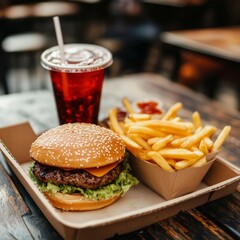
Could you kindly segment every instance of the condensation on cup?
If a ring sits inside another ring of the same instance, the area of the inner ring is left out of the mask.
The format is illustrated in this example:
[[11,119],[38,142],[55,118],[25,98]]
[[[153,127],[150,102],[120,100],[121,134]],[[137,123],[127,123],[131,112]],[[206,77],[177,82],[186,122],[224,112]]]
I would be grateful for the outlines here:
[[64,44],[64,54],[67,62],[62,62],[58,45],[57,46],[50,48],[43,52],[41,56],[41,63],[43,67],[49,70],[51,78],[60,124],[76,122],[98,123],[98,116],[100,104],[102,87],[104,78],[104,70],[112,64],[112,54],[106,49],[97,45],[85,44]]

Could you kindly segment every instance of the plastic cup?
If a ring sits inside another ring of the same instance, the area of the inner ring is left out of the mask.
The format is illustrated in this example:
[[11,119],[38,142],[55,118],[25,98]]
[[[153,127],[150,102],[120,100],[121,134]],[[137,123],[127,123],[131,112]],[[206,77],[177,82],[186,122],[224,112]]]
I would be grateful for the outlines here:
[[59,120],[60,124],[76,122],[98,123],[98,116],[100,104],[102,88],[104,77],[104,70],[112,64],[112,54],[106,49],[97,45],[85,44],[64,44],[64,51],[66,59],[65,64],[61,60],[60,52],[58,46],[50,48],[44,51],[41,56],[41,63],[44,68],[49,70],[58,113]]

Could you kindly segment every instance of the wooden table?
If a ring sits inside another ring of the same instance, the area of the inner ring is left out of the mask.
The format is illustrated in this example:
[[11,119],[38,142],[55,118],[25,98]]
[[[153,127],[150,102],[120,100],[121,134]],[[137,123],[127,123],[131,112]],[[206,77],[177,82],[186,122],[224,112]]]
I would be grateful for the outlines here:
[[[221,104],[217,102],[211,102],[205,97],[177,84],[173,83],[158,75],[150,74],[137,74],[114,79],[105,80],[102,97],[100,117],[100,120],[105,118],[110,108],[117,106],[121,106],[121,100],[123,96],[127,96],[131,100],[142,99],[152,97],[157,97],[163,100],[166,108],[170,107],[174,102],[181,101],[184,105],[183,116],[189,116],[195,110],[199,111],[205,123],[211,123],[220,128],[227,124],[231,124],[233,128],[231,135],[225,144],[221,155],[240,168],[240,162],[239,158],[240,152],[239,131],[240,133],[240,114],[236,112],[223,109]],[[194,239],[202,237],[202,239],[240,239],[240,194],[237,190],[235,193],[192,210],[181,212],[175,216],[139,230],[119,237],[115,237],[115,239]],[[0,239],[62,239],[46,219],[1,156],[0,169],[0,205],[1,209],[0,220]],[[28,120],[36,132],[40,132],[54,126],[58,125],[56,112],[52,92],[46,91],[40,91],[6,95],[0,97],[0,127]]]
[[202,0],[194,0],[196,1],[192,0],[142,0],[142,2],[144,2],[154,4],[164,5],[178,7],[182,7],[196,5],[200,5],[205,2]]
[[238,63],[240,63],[240,27],[230,27],[228,28],[215,28],[191,30],[180,31],[166,32],[161,35],[161,40],[165,43],[184,49],[198,53]]
[[[193,30],[189,30],[166,32],[162,33],[160,37],[161,41],[164,43],[163,48],[167,45],[173,46],[175,62],[175,66],[174,67],[171,75],[171,79],[176,80],[178,76],[179,70],[182,63],[182,52],[191,52],[201,56],[201,55],[218,61],[222,65],[222,69],[227,69],[225,73],[225,78],[228,79],[234,69],[235,72],[239,69],[240,63],[240,26],[235,27],[217,28],[199,29]],[[215,74],[212,79],[208,79],[209,97],[214,97],[216,93],[215,91],[217,88],[218,80]],[[240,84],[235,80],[234,86],[236,86],[236,90],[238,95],[240,94]],[[221,71],[218,75],[222,75],[225,71]],[[240,107],[240,100],[239,102],[239,109]],[[164,55],[164,49],[163,52]]]

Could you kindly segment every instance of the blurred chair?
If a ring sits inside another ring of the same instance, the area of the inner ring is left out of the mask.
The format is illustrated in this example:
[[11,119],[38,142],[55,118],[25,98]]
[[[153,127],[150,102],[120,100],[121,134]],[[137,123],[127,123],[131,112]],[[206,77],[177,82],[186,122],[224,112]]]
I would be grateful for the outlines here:
[[80,11],[79,5],[80,4],[60,1],[48,1],[44,2],[38,1],[26,1],[22,0],[22,4],[19,0],[16,4],[12,4],[11,1],[5,2],[5,4],[0,6],[0,48],[0,80],[5,94],[9,93],[9,89],[7,77],[8,71],[14,66],[15,68],[24,67],[31,71],[39,64],[40,59],[35,58],[45,49],[51,44],[51,35],[55,35],[53,27],[51,29],[53,33],[49,34],[49,29],[47,28],[53,16],[67,17],[68,16],[76,16]]
[[189,52],[183,52],[181,58],[182,56],[182,63],[179,69],[178,77],[177,81],[180,83],[198,91],[201,85],[205,94],[211,98],[215,98],[217,93],[218,87],[218,82],[222,75],[225,69],[225,65],[221,61],[197,54]]
[[140,1],[132,0],[116,0],[109,3],[109,13],[105,35],[100,39],[99,38],[97,43],[103,45],[112,51],[114,59],[114,62],[111,70],[114,70],[109,74],[113,76],[121,74],[145,71],[147,65],[147,61],[149,53],[156,40],[158,40],[159,30],[158,26],[153,22],[152,22],[150,17],[146,15],[144,10]]

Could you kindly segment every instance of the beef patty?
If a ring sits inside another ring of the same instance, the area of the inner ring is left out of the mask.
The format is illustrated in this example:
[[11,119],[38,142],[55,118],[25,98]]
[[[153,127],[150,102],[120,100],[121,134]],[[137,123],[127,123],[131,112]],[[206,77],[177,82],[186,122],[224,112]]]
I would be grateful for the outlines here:
[[102,177],[99,177],[95,176],[88,172],[81,169],[70,170],[66,170],[59,168],[45,165],[38,162],[35,162],[33,168],[33,173],[36,177],[39,180],[43,182],[50,182],[56,185],[67,184],[65,185],[70,185],[82,188],[95,189],[101,186],[103,186],[109,184],[120,174],[123,169],[123,167],[121,163]]

